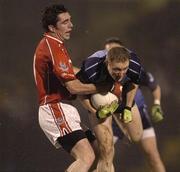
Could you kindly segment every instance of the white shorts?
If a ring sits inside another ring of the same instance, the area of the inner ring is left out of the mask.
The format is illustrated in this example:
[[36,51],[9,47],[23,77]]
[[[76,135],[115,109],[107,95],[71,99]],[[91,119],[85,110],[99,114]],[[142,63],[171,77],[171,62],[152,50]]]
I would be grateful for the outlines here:
[[143,132],[142,139],[141,137],[142,140],[150,137],[155,137],[155,135],[156,137],[155,132],[153,127],[149,127],[151,128],[144,129]]
[[57,148],[61,147],[59,143],[57,142],[57,138],[62,136],[67,135],[67,134],[77,130],[81,130],[80,122],[81,122],[79,114],[76,108],[69,104],[61,103],[52,103],[54,104],[49,104],[40,106],[39,109],[39,123],[41,128],[44,132],[45,134],[54,146]]

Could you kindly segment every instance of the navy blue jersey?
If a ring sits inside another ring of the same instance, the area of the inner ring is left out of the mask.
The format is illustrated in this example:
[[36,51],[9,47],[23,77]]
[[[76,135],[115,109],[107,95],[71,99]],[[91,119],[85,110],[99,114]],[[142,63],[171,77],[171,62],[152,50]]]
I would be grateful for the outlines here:
[[[106,50],[101,50],[96,52],[87,58],[83,63],[80,71],[77,75],[77,76],[82,82],[89,83],[97,83],[105,81],[112,82],[114,82],[113,78],[110,76],[105,63],[107,52]],[[138,85],[141,79],[140,78],[142,69],[139,58],[136,55],[136,54],[130,51],[131,57],[128,72],[127,70],[126,77],[121,81],[122,83],[122,85],[127,82],[132,82]]]

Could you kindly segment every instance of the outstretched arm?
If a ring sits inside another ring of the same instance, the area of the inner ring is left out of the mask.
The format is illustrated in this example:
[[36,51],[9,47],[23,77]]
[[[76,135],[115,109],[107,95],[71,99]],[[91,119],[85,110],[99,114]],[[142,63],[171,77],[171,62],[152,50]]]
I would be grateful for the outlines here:
[[152,93],[154,100],[154,104],[159,104],[160,106],[161,102],[161,89],[159,85],[155,86],[157,87],[152,91]]
[[151,91],[153,98],[154,103],[151,110],[151,118],[153,122],[158,122],[162,120],[163,120],[163,113],[161,107],[161,89],[160,87],[151,73],[145,72],[144,71],[143,80],[142,78],[142,83],[141,85],[148,87]]
[[161,89],[159,85],[157,85],[157,86],[152,92],[152,93],[154,100],[154,105],[152,106],[151,113],[151,117],[153,122],[157,122],[162,121],[164,117],[163,116],[163,112],[161,106]]

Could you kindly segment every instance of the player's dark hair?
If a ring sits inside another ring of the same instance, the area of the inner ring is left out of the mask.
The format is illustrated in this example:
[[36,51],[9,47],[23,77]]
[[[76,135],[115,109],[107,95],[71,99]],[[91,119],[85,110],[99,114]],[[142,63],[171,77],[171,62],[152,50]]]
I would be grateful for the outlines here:
[[116,43],[122,46],[123,46],[123,44],[118,37],[111,37],[107,39],[106,39],[104,44],[106,45],[112,43]]
[[69,11],[63,6],[65,5],[59,4],[55,4],[47,7],[46,7],[42,13],[42,26],[45,31],[49,31],[49,30],[48,26],[51,25],[56,26],[56,24],[58,20],[57,16],[61,13],[64,13]]
[[122,47],[116,47],[112,48],[108,51],[107,56],[107,62],[111,62],[114,61],[118,62],[122,62],[122,63],[130,59],[131,55],[130,57],[130,54],[126,48]]

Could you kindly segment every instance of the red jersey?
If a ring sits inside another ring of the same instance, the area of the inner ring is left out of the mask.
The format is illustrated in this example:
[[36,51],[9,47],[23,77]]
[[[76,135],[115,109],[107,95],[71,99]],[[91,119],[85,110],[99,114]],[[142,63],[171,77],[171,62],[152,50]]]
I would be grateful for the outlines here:
[[40,42],[36,49],[34,57],[34,62],[33,66],[34,70],[34,76],[38,92],[40,105],[43,105],[49,103],[56,103],[64,99],[68,99],[72,96],[63,84],[67,81],[76,79],[73,69],[71,60],[63,43],[63,42],[52,36],[47,34],[45,34],[43,39]]

